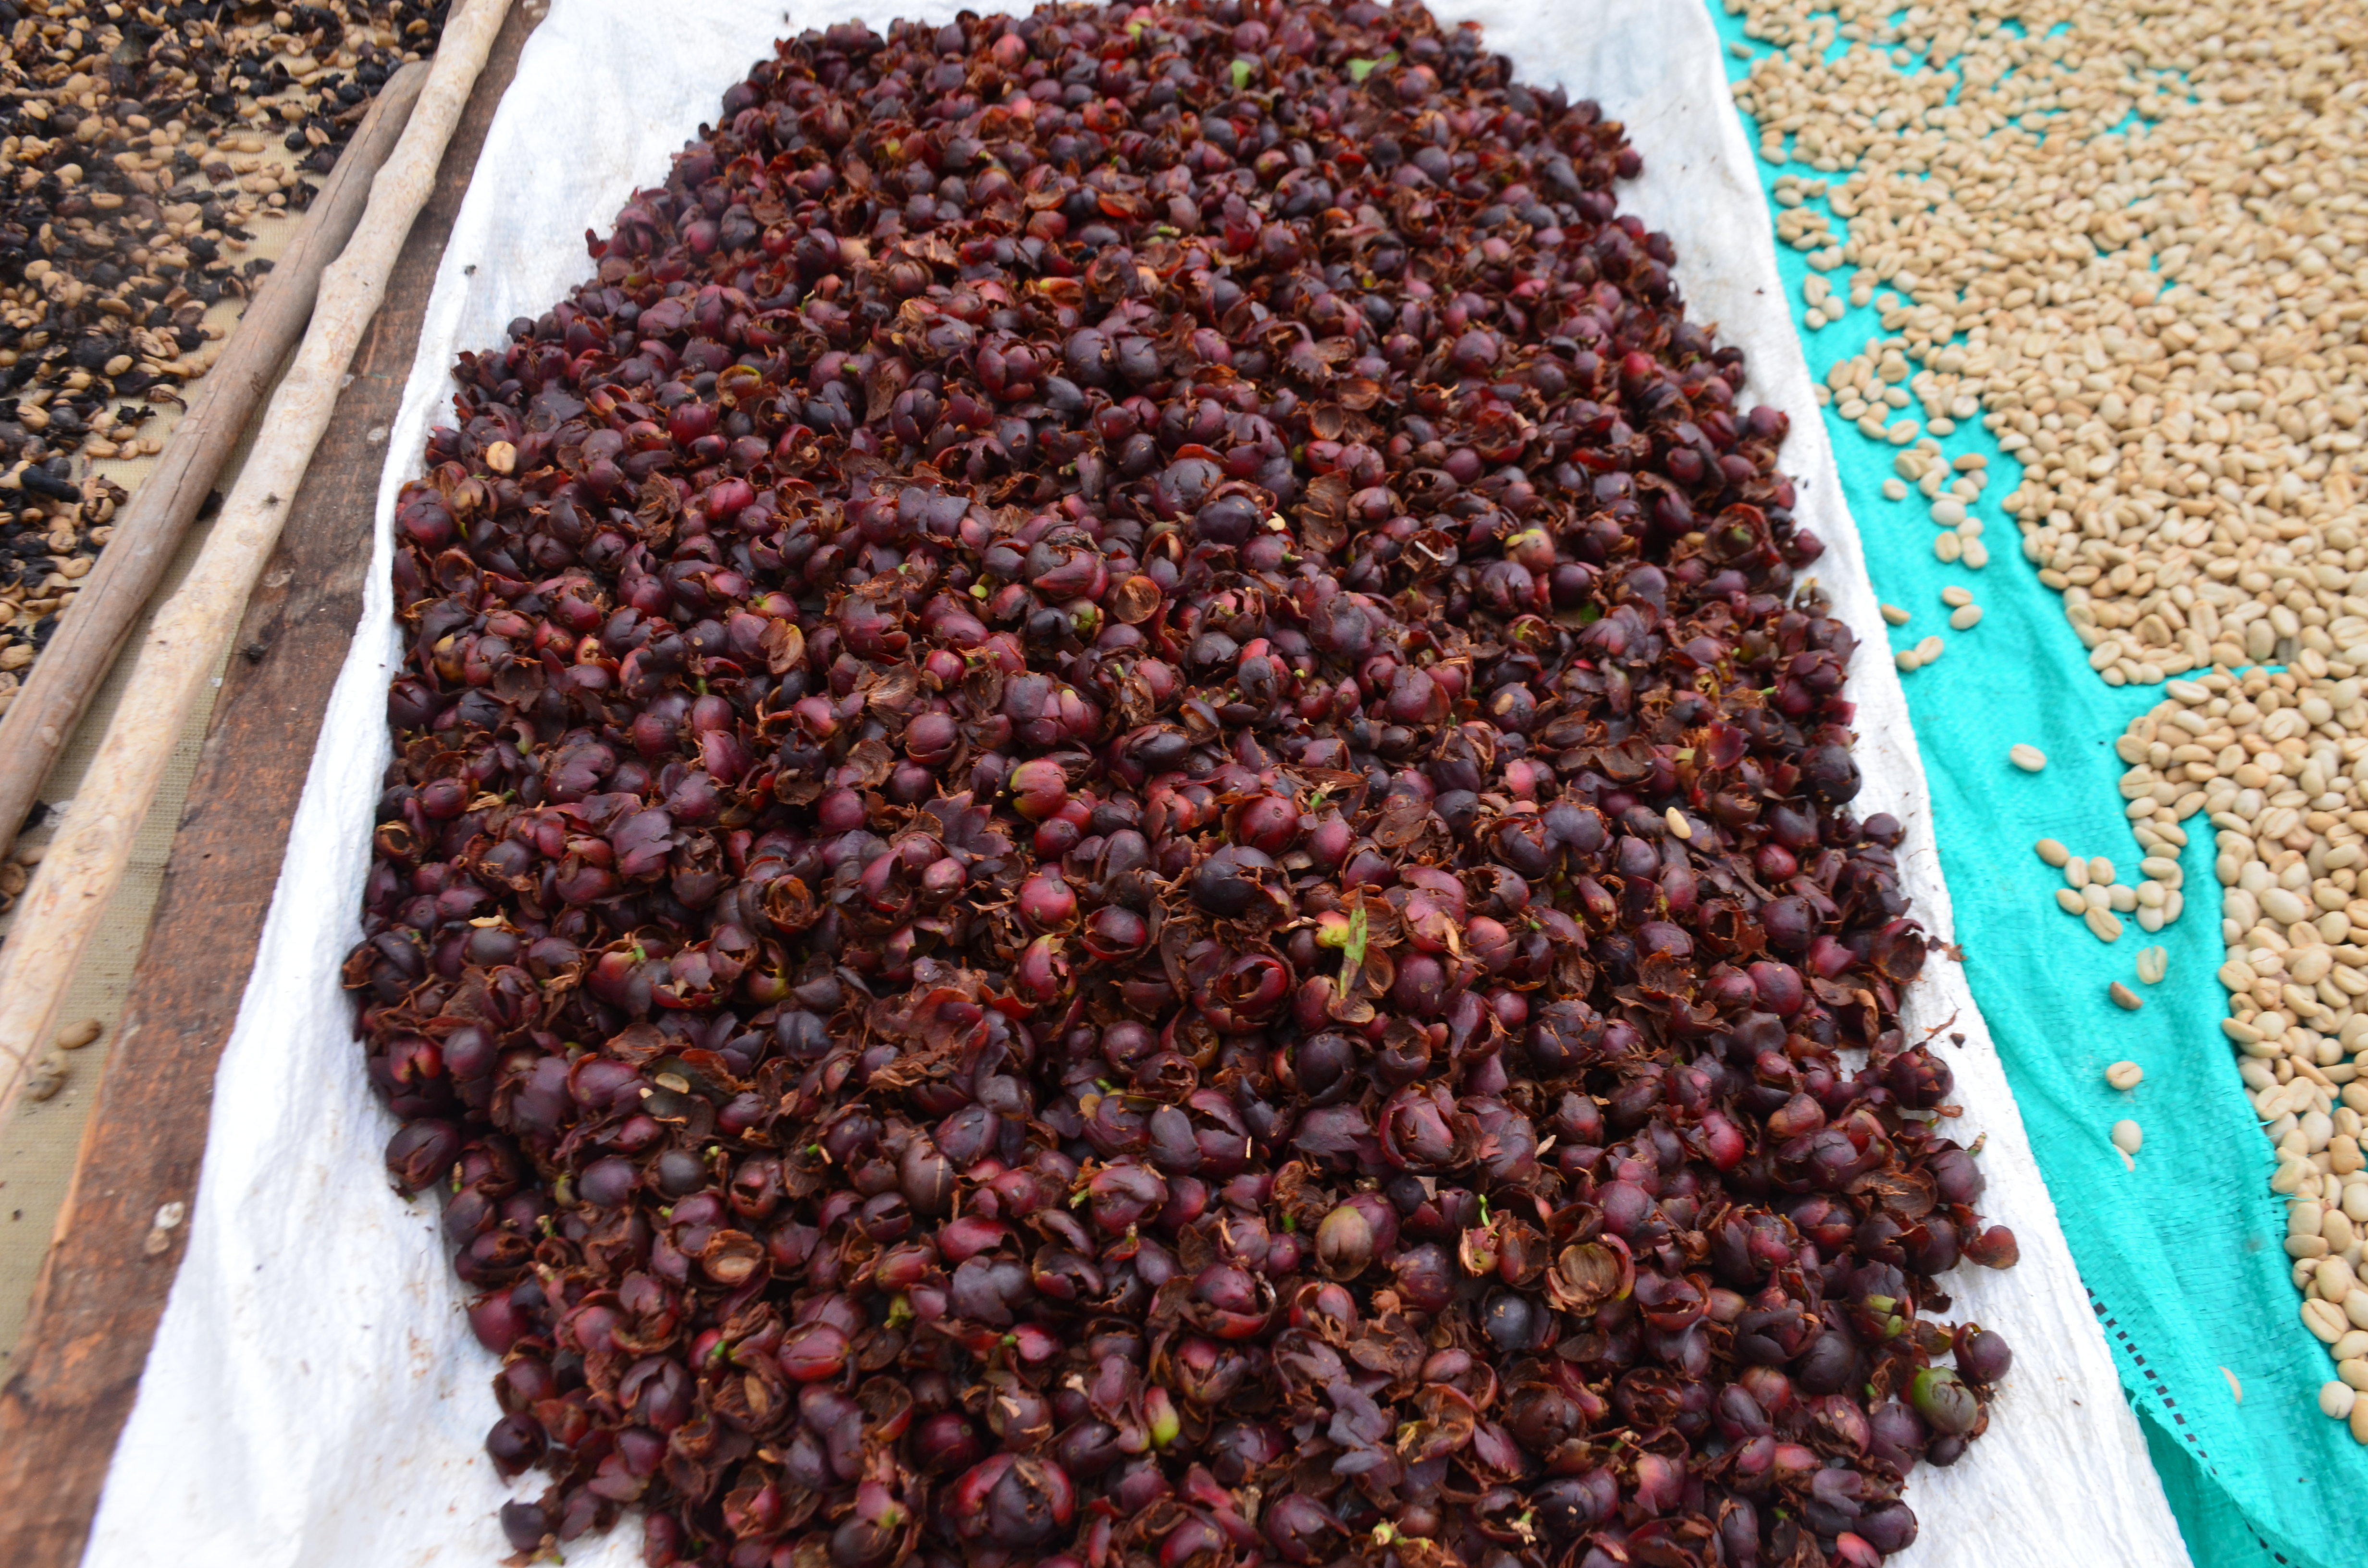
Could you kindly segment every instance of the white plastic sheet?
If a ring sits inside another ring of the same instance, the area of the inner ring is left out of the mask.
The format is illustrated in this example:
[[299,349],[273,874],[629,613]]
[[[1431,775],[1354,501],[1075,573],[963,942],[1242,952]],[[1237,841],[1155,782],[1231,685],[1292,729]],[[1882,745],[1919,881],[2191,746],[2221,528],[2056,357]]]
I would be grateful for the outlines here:
[[[784,10],[723,0],[557,0],[526,48],[443,257],[380,491],[372,573],[361,626],[331,701],[240,1017],[222,1056],[190,1243],[111,1471],[85,1562],[91,1568],[485,1567],[507,1553],[495,1514],[507,1495],[479,1446],[497,1414],[488,1385],[496,1363],[471,1337],[429,1202],[404,1203],[387,1189],[378,1158],[393,1122],[367,1089],[337,969],[355,939],[377,782],[389,755],[382,697],[396,659],[388,572],[393,500],[450,395],[447,369],[458,350],[497,344],[510,318],[539,314],[591,269],[583,231],[605,227],[634,187],[649,182],[775,36],[854,15],[951,17],[953,5],[804,0]],[[1526,81],[1557,81],[1626,122],[1647,167],[1621,200],[1675,240],[1691,312],[1749,353],[1749,395],[1792,416],[1785,464],[1801,483],[1800,515],[1830,546],[1816,572],[1867,651],[1851,668],[1865,786],[1859,810],[1890,809],[1909,828],[1902,869],[1918,914],[1936,932],[1951,929],[1923,778],[1861,551],[1778,281],[1770,227],[1702,0],[1598,0],[1583,5],[1440,0],[1440,15],[1477,20]],[[1988,1211],[2021,1238],[2022,1264],[2006,1274],[1963,1267],[1951,1284],[1962,1312],[2002,1330],[2018,1352],[1987,1437],[1953,1470],[1918,1469],[1907,1490],[1924,1535],[1898,1562],[1927,1568],[2183,1564],[2187,1559],[2037,1172],[1995,1051],[1956,965],[1935,959],[1909,1001],[1910,1022],[1964,1034],[1952,1050],[1969,1131],[1987,1132]],[[609,1539],[572,1543],[571,1564],[638,1563],[638,1530],[630,1518]]]

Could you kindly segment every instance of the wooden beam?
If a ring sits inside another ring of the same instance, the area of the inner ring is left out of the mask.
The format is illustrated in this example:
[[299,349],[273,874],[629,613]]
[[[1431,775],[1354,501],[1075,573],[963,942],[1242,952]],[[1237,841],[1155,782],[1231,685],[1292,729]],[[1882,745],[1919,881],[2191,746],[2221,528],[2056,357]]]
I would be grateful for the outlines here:
[[438,263],[492,119],[532,23],[514,6],[439,168],[436,192],[416,223],[257,591],[247,608],[167,866],[155,913],[7,1383],[0,1389],[0,1535],[14,1568],[75,1568],[178,1263],[188,1226],[155,1230],[159,1209],[192,1199],[202,1160],[216,1066],[244,994],[325,706],[359,618],[380,471]]

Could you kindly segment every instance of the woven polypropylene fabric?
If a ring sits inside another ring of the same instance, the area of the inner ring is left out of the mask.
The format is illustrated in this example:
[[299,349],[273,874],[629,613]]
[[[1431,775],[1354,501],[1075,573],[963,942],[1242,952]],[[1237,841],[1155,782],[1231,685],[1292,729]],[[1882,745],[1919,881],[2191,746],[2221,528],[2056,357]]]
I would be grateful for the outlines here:
[[[2164,699],[2161,688],[2104,685],[1997,503],[2017,487],[2021,468],[1975,421],[1941,442],[1947,454],[1982,453],[1994,477],[1978,506],[1992,562],[1979,572],[1939,562],[1923,496],[1891,502],[1880,493],[1897,453],[1827,409],[1826,421],[1878,594],[1914,616],[1891,634],[1895,650],[1941,632],[1945,656],[1905,679],[1968,980],[2001,1054],[2035,1154],[2195,1562],[2221,1568],[2356,1562],[2368,1523],[2368,1453],[2315,1404],[2332,1365],[2299,1320],[2282,1205],[2267,1186],[2273,1164],[2218,1025],[2227,1003],[2215,973],[2224,957],[2211,829],[2201,814],[2186,823],[2185,915],[2152,937],[2127,918],[2119,941],[2103,945],[2053,901],[2063,878],[2034,855],[2036,840],[2054,836],[2080,856],[2105,855],[2131,883],[2140,852],[2123,815],[2113,743],[2132,718]],[[1817,375],[1883,332],[1875,307],[1801,336]],[[1951,632],[1940,592],[1966,586],[1986,611],[1976,629]],[[2168,949],[2169,977],[2156,987],[2137,983],[2134,957],[2150,942]],[[2111,1144],[2108,1130],[2127,1116],[2146,1135],[2133,1169]],[[2146,1076],[2134,1095],[2111,1090],[2102,1069],[2119,1059],[2139,1062]],[[1799,322],[1804,256],[1780,247],[1779,263]],[[2015,743],[2036,744],[2050,759],[2041,774],[2025,775],[2007,761]],[[2144,996],[2142,1010],[2123,1012],[2107,995],[2116,979]],[[1756,51],[1737,18],[1713,11],[1723,38]],[[1760,163],[1760,181],[1771,190],[1779,167]],[[1836,295],[1848,294],[1850,272],[1835,271]],[[1797,177],[1839,180],[1793,165]]]
[[[504,1486],[483,1454],[494,1359],[469,1335],[431,1202],[404,1203],[387,1189],[378,1154],[392,1126],[362,1075],[337,968],[357,929],[393,649],[387,572],[393,494],[448,398],[447,365],[589,270],[580,236],[648,178],[770,38],[780,15],[727,0],[559,0],[525,49],[446,248],[381,485],[369,607],[331,704],[238,1025],[224,1051],[188,1246],[95,1525],[85,1568],[474,1568],[502,1555],[495,1511],[505,1494],[540,1491],[540,1476]],[[1750,396],[1791,411],[1787,465],[1803,484],[1799,515],[1830,541],[1823,580],[1867,651],[1854,671],[1864,811],[1895,810],[1909,822],[1901,883],[1936,928],[1951,928],[1899,685],[1875,651],[1881,626],[1778,291],[1769,235],[1708,22],[1690,0],[1592,0],[1584,7],[1539,6],[1529,0],[1447,0],[1442,16],[1479,20],[1530,81],[1563,81],[1627,122],[1648,165],[1620,199],[1675,240],[1690,307],[1751,355]],[[1983,1208],[2021,1234],[2024,1264],[2006,1273],[1964,1267],[1948,1279],[1960,1311],[2021,1335],[2019,1362],[1997,1392],[1994,1427],[1960,1466],[1917,1471],[1907,1494],[1926,1530],[1897,1568],[2182,1568],[2186,1559],[2135,1421],[2117,1400],[2109,1346],[2090,1315],[1987,1037],[1953,967],[1934,962],[1902,1004],[1911,1026],[1960,1017],[1970,1040],[1952,1051],[1971,1126],[1987,1129],[1998,1162]],[[951,17],[956,0],[795,0],[786,29],[864,15]],[[618,1568],[641,1557],[631,1528],[569,1545],[568,1562]]]

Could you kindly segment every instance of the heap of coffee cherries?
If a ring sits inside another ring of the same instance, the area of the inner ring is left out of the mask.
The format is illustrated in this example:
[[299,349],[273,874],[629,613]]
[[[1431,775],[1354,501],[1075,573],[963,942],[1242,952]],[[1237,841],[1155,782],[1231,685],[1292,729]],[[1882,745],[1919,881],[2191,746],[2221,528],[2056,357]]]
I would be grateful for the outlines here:
[[1784,417],[1736,406],[1744,358],[1683,319],[1668,242],[1614,207],[1639,158],[1595,107],[1513,83],[1509,63],[1417,8],[1206,1],[804,33],[725,93],[719,122],[591,244],[596,276],[457,370],[457,414],[397,504],[396,583],[406,644],[361,942],[347,964],[372,1076],[403,1122],[386,1159],[404,1190],[438,1193],[503,1413],[486,1445],[505,1474],[546,1478],[501,1519],[523,1562],[638,1512],[647,1562],[753,1568],[1148,1564],[1873,1564],[1914,1539],[1907,1472],[1960,1457],[2011,1358],[1996,1333],[1937,1321],[1950,1268],[2014,1262],[2014,1237],[1975,1215],[1984,1177],[1949,1131],[1951,1073],[1896,1017],[1928,950],[1901,894],[1891,817],[1859,819],[1843,675],[1854,641],[1793,573],[1819,552],[1775,466]]

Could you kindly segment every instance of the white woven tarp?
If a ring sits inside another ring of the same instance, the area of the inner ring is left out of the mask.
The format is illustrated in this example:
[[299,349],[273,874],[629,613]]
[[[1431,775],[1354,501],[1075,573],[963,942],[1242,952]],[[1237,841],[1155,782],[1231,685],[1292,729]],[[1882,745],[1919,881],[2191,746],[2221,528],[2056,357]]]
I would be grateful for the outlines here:
[[[448,368],[458,350],[498,346],[511,318],[539,315],[592,269],[582,235],[607,225],[633,187],[662,178],[670,157],[777,35],[856,15],[951,17],[952,4],[801,3],[784,9],[716,0],[557,0],[527,45],[445,252],[381,483],[370,585],[361,625],[330,704],[243,1007],[222,1061],[190,1243],[112,1468],[85,1562],[95,1568],[484,1568],[506,1554],[495,1509],[541,1480],[504,1486],[483,1454],[495,1361],[470,1335],[430,1202],[404,1203],[388,1190],[379,1156],[393,1123],[367,1089],[338,968],[353,941],[387,739],[383,695],[396,659],[388,572],[392,506],[432,423],[450,415]],[[1902,867],[1917,914],[1940,933],[1951,929],[1923,778],[1860,550],[1778,281],[1770,227],[1702,0],[1441,1],[1441,15],[1477,19],[1526,81],[1557,82],[1627,123],[1646,166],[1620,199],[1675,241],[1690,312],[1749,353],[1749,400],[1776,403],[1793,421],[1784,465],[1801,483],[1800,515],[1830,546],[1816,573],[1867,651],[1852,665],[1866,813],[1888,808],[1909,827]],[[2017,1355],[1987,1436],[1952,1470],[1918,1469],[1907,1491],[1924,1534],[1900,1563],[1953,1568],[2169,1567],[2187,1559],[2066,1250],[1987,1032],[1955,965],[1935,960],[1913,994],[1910,1021],[1964,1033],[1953,1064],[1970,1132],[1987,1132],[1986,1210],[2021,1238],[2021,1266],[2002,1275],[1965,1267],[1950,1284],[1960,1311],[2004,1332]],[[570,1563],[638,1563],[638,1528],[630,1518],[609,1539],[572,1543]]]

